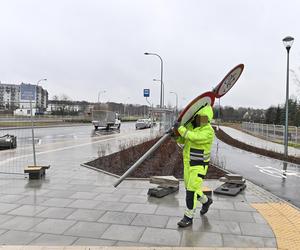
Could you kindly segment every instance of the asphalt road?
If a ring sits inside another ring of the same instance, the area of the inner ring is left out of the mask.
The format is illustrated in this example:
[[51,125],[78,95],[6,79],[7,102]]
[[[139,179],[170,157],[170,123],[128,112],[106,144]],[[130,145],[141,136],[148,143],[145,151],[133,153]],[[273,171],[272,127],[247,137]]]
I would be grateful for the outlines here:
[[[120,132],[103,133],[99,131],[95,131],[92,125],[73,127],[37,128],[34,130],[35,136],[35,141],[37,165],[54,165],[58,162],[66,161],[80,164],[91,160],[92,159],[118,151],[122,148],[140,143],[150,137],[154,137],[158,133],[157,128],[141,130],[135,130],[135,123],[123,123]],[[8,130],[9,134],[13,134],[17,136],[18,145],[17,149],[5,150],[0,151],[0,173],[23,173],[24,166],[33,164],[32,148],[31,129],[18,129],[16,130]],[[76,158],[76,161],[71,161]]]
[[244,176],[245,179],[247,179],[269,191],[279,197],[291,203],[300,208],[300,166],[295,164],[287,163],[282,162],[282,161],[262,156],[235,148],[215,139],[212,155],[213,161],[217,162],[221,166],[230,171]]

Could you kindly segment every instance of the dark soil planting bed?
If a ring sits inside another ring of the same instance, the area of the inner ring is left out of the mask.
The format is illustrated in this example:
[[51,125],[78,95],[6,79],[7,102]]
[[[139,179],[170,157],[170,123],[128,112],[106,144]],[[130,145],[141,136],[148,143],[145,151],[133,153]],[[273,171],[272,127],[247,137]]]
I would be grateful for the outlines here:
[[[183,173],[182,150],[173,139],[169,139],[159,147],[157,151],[140,165],[129,177],[142,178],[148,178],[151,176],[161,176],[172,175],[179,179],[183,178]],[[117,175],[121,175],[139,159],[158,139],[155,139],[126,149],[116,153],[99,158],[85,164]],[[217,179],[227,173],[222,170],[213,165],[210,165],[206,178],[209,179]]]

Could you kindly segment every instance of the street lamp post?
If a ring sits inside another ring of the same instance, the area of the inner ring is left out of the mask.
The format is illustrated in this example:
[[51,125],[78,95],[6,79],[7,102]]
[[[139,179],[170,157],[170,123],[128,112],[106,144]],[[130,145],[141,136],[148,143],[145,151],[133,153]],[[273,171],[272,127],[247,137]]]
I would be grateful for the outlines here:
[[287,157],[288,157],[288,109],[289,91],[289,52],[294,40],[294,38],[290,36],[287,36],[282,40],[287,51],[287,67],[286,86],[286,94],[285,113],[285,124],[284,143],[284,156]]
[[[163,91],[161,95],[162,95],[163,99],[163,104],[164,102],[164,83],[162,83],[162,87]],[[153,79],[154,82],[158,82],[161,83],[161,80],[159,79]]]
[[147,55],[151,55],[156,56],[160,59],[161,65],[161,76],[160,74],[161,78],[160,80],[161,82],[161,86],[160,101],[160,108],[163,108],[164,107],[164,103],[163,90],[164,92],[163,87],[163,61],[161,57],[158,54],[154,53],[150,53],[146,52],[143,54]]
[[[38,92],[38,87],[40,82],[43,81],[47,81],[47,79],[45,78],[38,80],[36,84],[36,92]],[[36,108],[38,106],[38,107],[39,111],[40,114],[40,107],[41,109],[40,105],[38,105],[37,104],[37,99],[38,95],[36,95]]]
[[178,94],[176,92],[170,91],[171,94],[175,94],[176,98],[176,115],[177,117],[178,107]]
[[[33,112],[32,105],[32,99],[34,98],[30,98],[30,109],[31,125],[32,139],[33,155],[34,166],[36,166],[36,156],[35,143],[34,126],[34,120],[32,112]],[[41,79],[39,80],[38,80],[36,85],[36,91],[38,86],[38,85],[41,81],[45,81],[48,79]],[[37,99],[37,95],[35,98]]]
[[106,93],[105,89],[104,91],[99,91],[98,94],[98,104],[100,101],[100,94],[102,93]]

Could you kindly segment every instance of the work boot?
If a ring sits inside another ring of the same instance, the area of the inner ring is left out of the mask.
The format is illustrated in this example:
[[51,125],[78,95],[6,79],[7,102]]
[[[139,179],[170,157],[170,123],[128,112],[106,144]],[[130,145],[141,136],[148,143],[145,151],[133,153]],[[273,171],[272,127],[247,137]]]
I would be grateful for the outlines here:
[[202,205],[202,210],[201,208],[200,214],[203,215],[208,212],[210,206],[213,202],[213,201],[209,196],[207,202]]
[[192,225],[193,221],[194,220],[184,215],[183,219],[182,219],[176,224],[180,227],[187,227],[191,225]]

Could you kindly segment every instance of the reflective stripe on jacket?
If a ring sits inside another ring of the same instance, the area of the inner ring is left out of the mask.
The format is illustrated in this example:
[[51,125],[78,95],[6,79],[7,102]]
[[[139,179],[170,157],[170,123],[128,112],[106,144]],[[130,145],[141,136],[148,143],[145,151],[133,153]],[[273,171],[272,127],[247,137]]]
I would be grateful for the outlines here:
[[184,165],[191,167],[202,166],[201,170],[198,172],[205,175],[207,171],[207,166],[210,160],[210,156],[211,148],[215,134],[213,129],[209,123],[203,126],[198,127],[194,129],[190,122],[186,127],[182,126],[178,127],[178,131],[181,136],[178,138],[177,142],[184,144],[183,157]]

